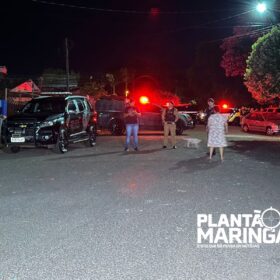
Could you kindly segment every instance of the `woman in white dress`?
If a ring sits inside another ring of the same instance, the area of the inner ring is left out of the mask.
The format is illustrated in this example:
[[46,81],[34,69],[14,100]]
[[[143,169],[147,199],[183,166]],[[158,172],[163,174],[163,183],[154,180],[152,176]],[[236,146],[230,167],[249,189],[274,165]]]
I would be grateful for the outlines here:
[[215,113],[211,115],[208,119],[207,129],[208,133],[208,146],[210,149],[210,159],[212,159],[214,148],[219,148],[221,160],[222,162],[224,159],[224,149],[227,145],[227,143],[225,135],[228,131],[228,129],[227,116],[220,114],[220,110],[218,106],[214,106],[216,107],[214,109]]

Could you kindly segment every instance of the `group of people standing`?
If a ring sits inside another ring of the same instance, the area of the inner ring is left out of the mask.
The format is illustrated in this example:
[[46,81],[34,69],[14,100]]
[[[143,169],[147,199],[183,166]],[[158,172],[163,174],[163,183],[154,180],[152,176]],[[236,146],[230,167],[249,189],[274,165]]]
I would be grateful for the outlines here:
[[[225,134],[227,133],[228,129],[227,121],[227,117],[221,114],[220,115],[220,111],[219,106],[216,106],[214,101],[211,97],[208,100],[208,106],[205,111],[207,118],[207,124],[206,128],[207,134],[207,145],[209,148],[209,159],[211,160],[215,153],[215,148],[219,148],[221,161],[225,160],[224,159],[224,149],[227,145]],[[127,103],[124,114],[124,119],[126,127],[126,134],[125,151],[129,151],[129,147],[131,139],[131,135],[133,135],[133,149],[138,152],[138,144],[139,118],[141,114],[135,105],[135,100],[131,100]],[[163,149],[166,149],[168,144],[168,138],[170,133],[171,138],[172,148],[176,150],[176,123],[179,118],[178,110],[174,107],[174,103],[171,101],[169,101],[166,108],[162,111],[162,119],[164,130],[164,134]]]
[[[131,141],[131,135],[133,135],[133,148],[135,151],[139,151],[138,144],[139,118],[141,114],[136,106],[135,108],[135,100],[130,100],[127,104],[125,109],[124,116],[124,120],[126,127],[126,134],[125,151],[129,151],[130,139]],[[171,137],[172,148],[176,150],[176,123],[179,119],[178,110],[174,107],[174,103],[170,100],[167,104],[167,108],[164,109],[162,113],[162,119],[164,130],[164,138],[163,149],[167,148],[169,133]]]

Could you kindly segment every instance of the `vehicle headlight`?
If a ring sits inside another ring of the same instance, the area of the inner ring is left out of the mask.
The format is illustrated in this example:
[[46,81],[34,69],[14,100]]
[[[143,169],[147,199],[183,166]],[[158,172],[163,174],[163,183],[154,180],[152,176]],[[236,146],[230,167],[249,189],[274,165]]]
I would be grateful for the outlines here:
[[49,127],[53,126],[54,124],[54,122],[52,121],[44,121],[46,122],[42,122],[39,126],[40,128]]

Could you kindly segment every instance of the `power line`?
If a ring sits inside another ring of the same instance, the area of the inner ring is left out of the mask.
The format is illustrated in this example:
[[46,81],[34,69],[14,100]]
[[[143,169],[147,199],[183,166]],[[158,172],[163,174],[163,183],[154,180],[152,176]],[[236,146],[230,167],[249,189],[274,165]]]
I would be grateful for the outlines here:
[[272,27],[276,25],[269,25],[269,26],[259,29],[255,30],[242,34],[234,35],[222,38],[209,41],[204,41],[204,43],[214,43],[226,40],[227,39],[241,38],[244,37],[252,35],[256,35],[264,33],[270,30],[271,30]]
[[207,22],[196,25],[190,26],[169,31],[168,33],[173,33],[180,32],[191,29],[198,29],[203,27],[209,25],[225,21],[235,18],[236,18],[249,13],[253,11],[254,10],[250,10],[230,16],[222,18]]
[[[151,11],[130,10],[116,9],[109,9],[93,7],[81,6],[69,4],[53,2],[41,0],[30,0],[33,2],[46,5],[58,6],[68,8],[85,10],[89,10],[97,12],[111,13],[130,14],[147,15],[151,14]],[[231,9],[209,10],[204,10],[184,11],[159,11],[159,14],[168,15],[180,15],[193,14],[212,13],[216,13],[230,11],[234,11],[238,10],[237,8],[235,9]]]
[[[231,19],[236,18],[249,13],[253,11],[254,10],[247,10],[247,11],[230,16],[203,23],[195,25],[191,25],[186,27],[180,28],[178,28],[174,30],[165,31],[157,33],[158,34],[153,34],[153,36],[157,36],[166,34],[170,34],[174,33],[181,32],[188,30],[203,29],[215,29],[215,28],[219,29],[225,28],[225,26],[207,26],[209,25],[220,22],[226,21]],[[254,25],[243,26],[250,27],[255,27],[262,26],[264,25],[258,24],[252,24]],[[232,28],[236,26],[237,25],[232,25],[234,26],[226,26],[227,29],[228,28]]]

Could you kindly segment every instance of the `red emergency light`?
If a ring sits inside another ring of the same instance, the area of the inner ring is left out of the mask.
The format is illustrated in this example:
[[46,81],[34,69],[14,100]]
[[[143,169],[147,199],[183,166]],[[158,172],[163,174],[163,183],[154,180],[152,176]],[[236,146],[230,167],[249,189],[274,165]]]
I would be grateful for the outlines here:
[[146,96],[142,96],[139,98],[139,102],[144,105],[149,103],[149,98]]

